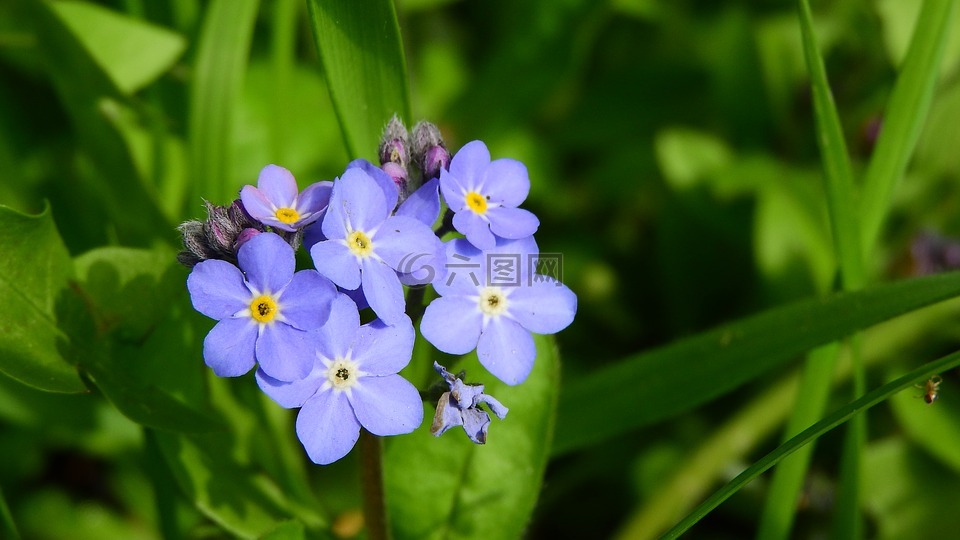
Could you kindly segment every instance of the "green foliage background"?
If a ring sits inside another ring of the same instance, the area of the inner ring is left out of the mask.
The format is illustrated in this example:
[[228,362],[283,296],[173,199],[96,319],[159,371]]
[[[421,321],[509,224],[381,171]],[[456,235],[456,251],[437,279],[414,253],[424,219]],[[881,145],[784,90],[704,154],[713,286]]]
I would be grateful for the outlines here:
[[[333,179],[353,157],[373,158],[380,130],[392,114],[438,123],[452,152],[473,139],[484,139],[494,156],[521,159],[529,169],[532,190],[525,206],[540,216],[539,248],[563,255],[563,280],[579,295],[578,319],[556,338],[539,339],[536,372],[515,389],[499,385],[468,357],[468,373],[512,409],[506,421],[491,424],[489,445],[476,448],[454,431],[436,440],[423,429],[385,444],[387,506],[396,538],[656,538],[686,517],[698,538],[947,537],[960,526],[954,506],[960,495],[960,375],[956,373],[960,274],[918,278],[913,242],[924,230],[960,237],[960,35],[956,1],[845,0],[840,2],[648,0],[360,0],[172,0],[9,0],[0,4],[0,350],[0,538],[324,538],[367,534],[351,527],[361,506],[355,455],[327,468],[309,464],[293,432],[293,416],[261,395],[251,379],[216,380],[202,363],[201,343],[212,322],[192,310],[184,285],[188,270],[176,265],[177,223],[202,216],[201,197],[225,205],[270,162],[290,168],[301,184]],[[434,352],[421,342],[407,376],[425,389]],[[912,386],[940,373],[941,399],[928,408]]]

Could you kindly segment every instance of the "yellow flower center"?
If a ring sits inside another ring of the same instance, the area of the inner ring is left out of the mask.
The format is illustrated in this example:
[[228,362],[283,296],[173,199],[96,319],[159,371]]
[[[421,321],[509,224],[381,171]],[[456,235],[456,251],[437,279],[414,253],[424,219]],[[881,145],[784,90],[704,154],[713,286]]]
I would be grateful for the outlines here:
[[373,246],[369,237],[363,231],[354,231],[346,238],[347,245],[351,252],[358,257],[366,257],[372,252]]
[[250,304],[250,311],[253,318],[261,323],[267,323],[273,320],[278,315],[278,306],[272,297],[268,295],[261,295],[253,300]]
[[497,316],[504,312],[507,308],[508,302],[506,296],[500,287],[486,287],[480,293],[479,306],[482,313],[489,316]]
[[467,206],[473,211],[478,214],[483,214],[486,212],[488,204],[486,198],[478,192],[472,191],[465,196]]
[[327,380],[330,382],[334,389],[341,390],[346,390],[356,385],[360,374],[356,363],[349,359],[342,358],[338,358],[331,363],[327,368],[326,373]]
[[291,224],[297,222],[300,218],[299,214],[294,208],[279,208],[275,211],[275,215],[276,219],[282,223],[287,224]]

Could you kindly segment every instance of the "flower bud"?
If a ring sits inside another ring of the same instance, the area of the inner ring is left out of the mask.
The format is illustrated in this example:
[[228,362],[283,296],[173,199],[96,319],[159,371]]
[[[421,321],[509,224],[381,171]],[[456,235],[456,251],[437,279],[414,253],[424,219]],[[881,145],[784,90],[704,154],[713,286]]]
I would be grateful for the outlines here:
[[403,124],[395,114],[385,128],[378,150],[379,157],[381,166],[391,163],[398,165],[401,169],[406,169],[410,158],[409,150],[408,133]]
[[[199,262],[209,259],[220,259],[235,263],[237,250],[242,243],[254,235],[251,231],[258,233],[263,230],[262,225],[248,215],[239,198],[228,206],[220,206],[204,201],[207,212],[207,221],[191,220],[180,225],[177,229],[181,232],[184,248],[177,256],[179,262],[191,268]],[[242,240],[239,238],[244,233]]]
[[413,160],[422,173],[424,182],[440,176],[440,170],[449,167],[450,157],[438,128],[430,122],[421,121],[414,127],[412,136]]

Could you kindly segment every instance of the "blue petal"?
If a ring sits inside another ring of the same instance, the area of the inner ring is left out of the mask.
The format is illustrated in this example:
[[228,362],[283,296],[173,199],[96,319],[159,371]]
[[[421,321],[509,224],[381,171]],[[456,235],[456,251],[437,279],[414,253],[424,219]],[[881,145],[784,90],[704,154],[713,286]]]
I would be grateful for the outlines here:
[[371,256],[362,260],[362,287],[364,296],[377,316],[388,324],[395,324],[401,321],[405,316],[405,304],[402,285],[399,280],[395,271],[381,261],[376,261]]
[[481,334],[477,347],[478,360],[488,371],[506,384],[515,385],[524,381],[532,369],[536,353],[536,349],[531,334],[516,322],[500,315],[491,319]]
[[353,389],[349,399],[359,421],[364,428],[376,435],[386,436],[413,432],[423,421],[423,406],[418,390],[400,375],[388,375],[380,377],[363,377]]
[[484,253],[479,250],[465,239],[454,239],[445,243],[446,253],[446,260],[445,265],[446,277],[441,279],[435,279],[432,284],[440,296],[459,295],[476,295],[479,287],[485,286],[487,279]]
[[312,246],[327,239],[322,230],[322,226],[320,221],[311,224],[305,227],[302,243],[303,247],[309,252]]
[[517,207],[525,200],[529,193],[530,183],[526,167],[521,162],[511,159],[499,159],[493,161],[486,167],[483,177],[484,195],[490,197],[491,201],[498,202],[509,207]]
[[204,339],[203,350],[204,360],[217,376],[224,377],[233,377],[243,375],[252,369],[256,363],[255,350],[257,335],[257,325],[252,318],[228,318],[222,320],[214,326]]
[[329,315],[331,303],[338,293],[332,282],[314,270],[304,270],[294,274],[290,282],[279,297],[280,311],[286,323],[300,330],[316,330],[326,322]]
[[358,168],[362,170],[376,182],[384,194],[384,199],[388,210],[392,210],[396,206],[399,195],[398,187],[388,173],[367,160],[361,158],[353,161],[347,165],[346,169],[354,168]]
[[485,169],[490,163],[490,155],[486,145],[481,141],[477,140],[468,143],[461,148],[452,158],[449,169],[450,173],[458,179],[458,183],[468,191],[478,190],[482,185],[483,180],[482,176]]
[[508,311],[523,327],[532,332],[540,334],[552,334],[560,331],[567,327],[573,321],[577,308],[577,297],[569,288],[554,280],[525,283],[511,291],[508,301]]
[[441,169],[439,181],[440,190],[447,205],[453,212],[460,212],[466,208],[466,201],[464,196],[467,191],[460,183],[460,180],[446,169]]
[[276,292],[283,288],[292,278],[295,268],[295,257],[292,247],[279,236],[273,233],[263,233],[255,236],[242,245],[238,252],[238,261],[240,269],[246,274],[247,281],[261,292]]
[[313,371],[306,378],[296,381],[288,382],[275,379],[266,374],[261,368],[256,371],[255,377],[259,386],[263,392],[284,408],[293,408],[300,407],[310,398],[315,395],[324,381],[324,370],[321,364],[316,363]]
[[268,225],[275,225],[280,223],[276,218],[272,204],[260,190],[251,185],[245,185],[240,192],[240,198],[246,212],[254,219]]
[[407,198],[398,208],[395,215],[411,217],[419,221],[428,227],[432,227],[439,216],[441,206],[439,194],[439,179],[435,178],[425,183]]
[[429,227],[410,217],[395,216],[387,219],[379,229],[372,239],[375,253],[380,257],[392,268],[401,272],[408,273],[402,266],[413,258],[425,256],[430,258],[427,262],[421,260],[421,264],[435,264],[434,260],[440,241]]
[[257,187],[269,202],[278,207],[292,207],[298,193],[298,189],[296,181],[294,177],[290,171],[282,167],[270,164],[264,167],[259,174]]
[[497,207],[488,209],[487,214],[490,224],[490,229],[494,234],[507,239],[520,239],[531,236],[536,232],[539,226],[539,219],[532,213],[524,209],[504,207]]
[[346,357],[355,340],[355,336],[360,326],[360,316],[356,305],[347,295],[340,294],[332,301],[330,316],[327,322],[318,332],[318,351],[325,359],[332,360],[338,357]]
[[[341,178],[336,181],[323,225],[323,233],[329,238],[345,238],[350,231],[358,230],[369,234],[387,218],[392,208],[387,208],[384,194],[378,183],[360,168],[352,168],[346,170]],[[330,228],[328,222],[331,218],[340,224]]]
[[427,306],[420,324],[420,330],[424,338],[443,352],[454,354],[466,354],[476,347],[481,333],[482,317],[476,300],[461,296],[449,296],[435,299]]
[[326,209],[329,203],[332,191],[333,183],[328,181],[320,181],[309,186],[297,197],[297,211],[302,216],[307,215],[296,223],[299,228],[316,221],[323,216]]
[[319,393],[305,403],[298,414],[296,425],[297,434],[311,460],[315,463],[323,465],[331,463],[345,456],[352,449],[359,437],[360,425],[344,393],[327,390]]
[[438,403],[433,421],[430,430],[434,436],[439,436],[452,427],[463,425],[463,419],[460,409],[456,406],[456,402],[451,396],[450,392],[444,392]]
[[361,285],[360,265],[356,257],[342,241],[336,240],[327,240],[314,245],[310,250],[311,257],[318,272],[333,281],[336,285],[348,289],[356,289]]
[[312,371],[316,357],[316,347],[315,336],[282,323],[275,322],[270,324],[263,325],[256,343],[256,357],[261,369],[269,376],[281,381],[292,381],[304,378]]
[[414,344],[415,332],[409,317],[404,316],[402,320],[398,322],[393,326],[388,326],[381,321],[377,320],[361,327],[355,338],[353,348],[353,358],[364,372],[374,375],[388,375],[397,373],[410,362]]
[[252,298],[250,292],[245,285],[243,275],[239,269],[226,261],[211,259],[198,263],[193,269],[187,279],[187,285],[194,308],[201,313],[209,317],[217,320],[230,317],[242,310],[248,308]]
[[494,235],[490,230],[489,223],[475,213],[469,210],[465,210],[455,213],[453,219],[453,224],[455,229],[466,236],[467,240],[477,248],[483,250],[487,250],[496,246],[496,240]]
[[488,414],[481,409],[468,409],[461,412],[464,430],[467,434],[471,441],[477,444],[486,444],[488,426],[491,422]]

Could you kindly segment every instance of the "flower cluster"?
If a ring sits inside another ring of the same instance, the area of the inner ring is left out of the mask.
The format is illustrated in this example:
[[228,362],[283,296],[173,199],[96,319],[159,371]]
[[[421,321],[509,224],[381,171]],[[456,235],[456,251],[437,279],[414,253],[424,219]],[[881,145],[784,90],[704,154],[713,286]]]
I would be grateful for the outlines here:
[[[196,310],[217,321],[204,340],[204,361],[218,376],[237,377],[254,370],[259,387],[283,408],[299,408],[295,430],[309,457],[318,464],[332,463],[349,453],[362,429],[381,436],[409,433],[423,422],[423,408],[419,391],[398,373],[412,360],[416,320],[421,312],[420,332],[440,351],[463,355],[475,349],[482,365],[501,381],[514,386],[527,379],[537,353],[530,333],[556,333],[571,323],[576,310],[576,295],[556,279],[537,272],[538,247],[533,237],[540,220],[521,206],[530,189],[524,164],[512,159],[493,160],[482,141],[470,142],[451,158],[436,126],[422,121],[409,133],[395,117],[388,125],[379,148],[380,167],[361,159],[350,163],[334,182],[317,182],[299,191],[293,174],[278,165],[265,166],[255,186],[246,185],[228,207],[206,203],[208,219],[181,224],[184,248],[177,258],[192,270],[186,283]],[[456,425],[463,426],[472,442],[485,443],[490,420],[481,403],[503,420],[508,409],[483,392],[483,385],[467,385],[437,364],[435,368],[450,388],[440,400],[431,430],[436,436]],[[496,258],[508,257],[516,262],[511,283],[496,281],[506,269]],[[438,296],[422,310],[422,294],[405,294],[431,284]],[[296,251],[303,245],[314,266],[296,271]],[[361,311],[370,309],[372,322],[361,325]],[[441,241],[455,229],[465,237]],[[441,195],[448,212],[440,221]]]

